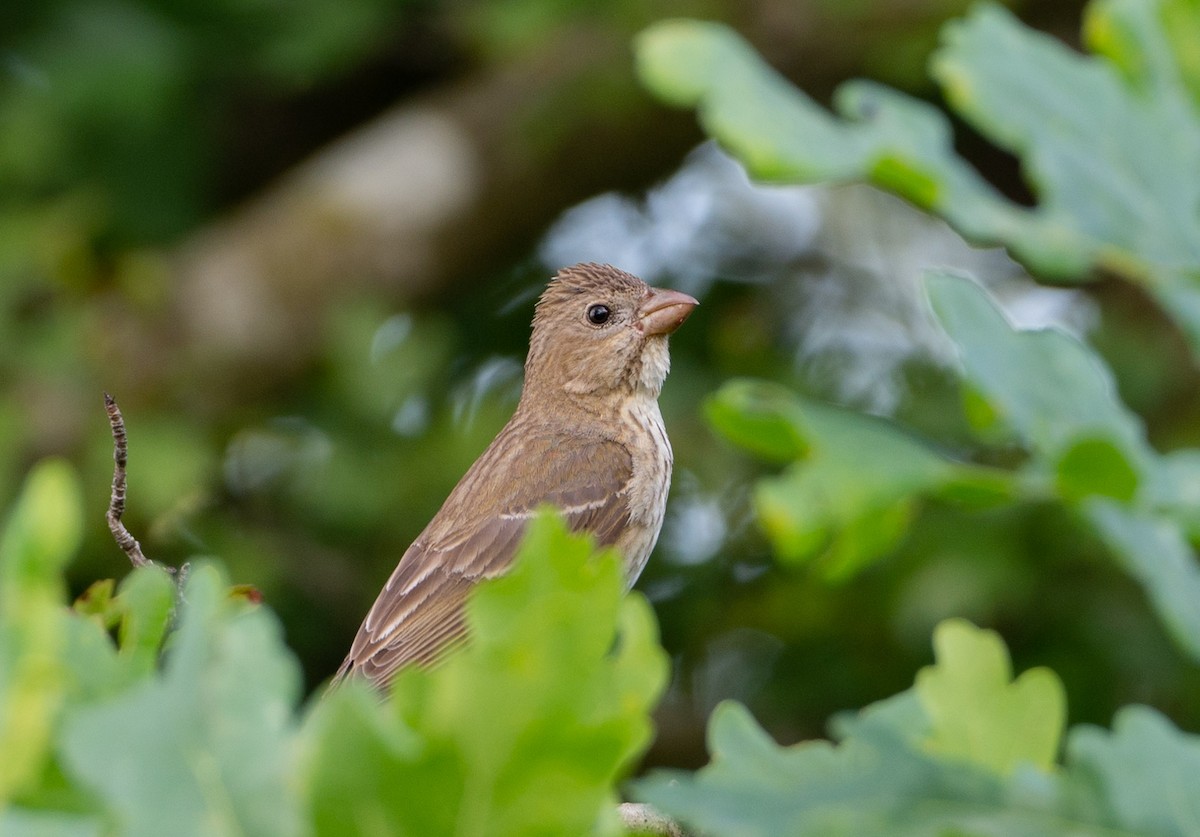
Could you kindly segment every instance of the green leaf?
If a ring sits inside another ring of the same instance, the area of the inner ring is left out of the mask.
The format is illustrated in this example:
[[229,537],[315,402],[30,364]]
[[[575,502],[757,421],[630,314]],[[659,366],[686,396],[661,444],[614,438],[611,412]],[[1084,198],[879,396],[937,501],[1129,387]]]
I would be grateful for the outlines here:
[[1059,495],[1067,501],[1078,501],[1094,495],[1104,496],[1125,502],[1133,501],[1137,492],[1139,477],[1122,451],[1109,438],[1081,438],[1072,442],[1060,455],[1055,466],[1056,489]]
[[769,386],[750,381],[730,381],[705,401],[705,413],[711,425],[731,442],[756,455],[772,461],[787,462],[804,457],[809,451],[812,431],[805,419],[804,412],[795,395],[782,387]]
[[[1111,466],[1123,475],[1132,469],[1140,476],[1149,468],[1155,454],[1146,444],[1141,422],[1118,401],[1110,372],[1086,345],[1057,329],[1025,331],[1014,329],[984,289],[962,277],[933,272],[926,277],[926,286],[937,317],[957,346],[965,377],[978,393],[988,399],[1001,420],[1013,428],[1035,451],[1054,460],[1064,456],[1081,440],[1105,439],[1126,459]],[[1116,476],[1111,479],[1118,484],[1124,477]]]
[[797,562],[818,558],[829,577],[844,578],[892,549],[904,535],[921,498],[934,495],[969,503],[992,502],[1011,496],[1012,484],[1005,473],[952,461],[888,422],[803,399],[780,385],[742,379],[727,383],[708,403],[716,427],[734,441],[759,452],[782,455],[785,451],[805,456],[778,477],[761,480],[754,495],[759,519],[781,560]]
[[[70,776],[95,794],[121,834],[290,835],[301,833],[300,808],[291,773],[294,756],[293,713],[300,685],[297,664],[282,645],[280,628],[268,610],[238,608],[226,597],[227,581],[210,564],[194,567],[185,591],[180,625],[168,652],[164,670],[113,697],[69,711],[60,742],[61,757]],[[162,590],[149,571],[129,588],[133,598],[158,603]]]
[[[650,742],[649,712],[665,684],[667,666],[648,604],[637,593],[626,596],[618,560],[611,551],[594,556],[589,540],[568,534],[554,515],[534,521],[510,574],[479,586],[467,608],[472,641],[433,670],[407,669],[396,679],[389,702],[380,705],[354,683],[329,695],[305,726],[306,780],[317,834],[505,835],[616,834],[614,784]],[[408,787],[423,804],[390,802],[379,788]]]
[[683,20],[660,23],[644,31],[635,43],[641,81],[668,104],[696,108],[703,128],[742,161],[754,178],[785,182],[870,181],[940,215],[971,240],[1006,245],[1031,271],[1076,280],[1098,267],[1142,284],[1183,326],[1200,352],[1200,180],[1179,174],[1200,170],[1200,120],[1196,106],[1197,77],[1194,44],[1200,41],[1200,16],[1182,2],[1128,0],[1091,4],[1085,26],[1100,56],[1082,56],[1046,35],[1032,31],[999,6],[982,4],[964,19],[947,25],[931,68],[952,108],[996,144],[1018,156],[1040,202],[1032,210],[1005,199],[954,153],[949,120],[935,108],[879,86],[860,82],[845,84],[835,95],[837,119],[769,68],[733,31],[717,24]]
[[0,812],[0,833],[8,837],[102,837],[105,833],[102,823],[95,818],[63,812],[10,808]]
[[[840,715],[832,726],[839,742],[807,741],[788,747],[777,746],[739,703],[720,704],[709,720],[710,763],[694,774],[678,771],[657,771],[634,783],[634,795],[705,834],[744,837],[795,836],[993,835],[997,837],[1113,837],[1112,820],[1097,785],[1086,776],[1049,771],[1063,721],[1062,689],[1054,675],[1034,669],[1010,684],[1007,651],[996,636],[959,621],[944,622],[934,635],[939,665],[918,675],[916,688],[852,714]],[[1181,758],[1172,764],[1177,776],[1193,775]],[[1192,746],[1176,733],[1170,747]],[[1010,747],[1000,743],[1005,735],[1016,740]]]
[[[1145,281],[1152,292],[1166,269],[1178,284],[1191,284],[1200,261],[1200,184],[1176,174],[1200,166],[1200,121],[1184,95],[1176,66],[1162,59],[1170,55],[1154,1],[1135,4],[1094,4],[1089,8],[1085,27],[1094,32],[1118,26],[1129,32],[1140,29],[1139,36],[1114,40],[1108,58],[1145,69],[1134,78],[1123,77],[1111,60],[1075,54],[1056,40],[1021,26],[1011,14],[995,6],[982,6],[966,19],[949,24],[944,31],[944,43],[931,68],[954,109],[998,145],[1019,155],[1042,200],[1037,214],[1047,233],[1056,229],[1091,262]],[[1045,257],[1036,247],[1022,253],[1036,269]]]
[[[106,588],[111,590],[111,582],[94,584],[88,604],[82,607],[77,601],[75,610],[81,618],[69,619],[68,640],[64,655],[69,673],[67,701],[86,703],[114,695],[155,672],[173,609],[176,590],[175,582],[160,567],[148,566],[136,569],[123,579],[116,594],[103,603]],[[107,628],[115,619],[119,644],[113,642]]]
[[933,751],[983,767],[1000,774],[1009,774],[1026,763],[1047,771],[1054,763],[1065,722],[1066,702],[1062,683],[1053,672],[1045,668],[1030,669],[1013,681],[1008,651],[996,633],[979,629],[964,620],[950,620],[940,624],[933,635],[937,663],[918,672],[915,689],[932,722],[932,733],[927,743]]
[[851,734],[838,745],[814,740],[779,748],[738,703],[721,703],[709,720],[710,763],[693,775],[680,771],[657,771],[634,783],[634,795],[705,834],[744,837],[807,837],[960,834],[1024,837],[1112,835],[1062,796],[1052,779],[1022,775],[1007,785],[1001,777],[968,764],[941,759],[908,742],[906,731],[893,725],[911,717],[911,702],[892,700],[884,711],[863,711],[854,722],[842,724]]
[[1175,640],[1194,660],[1200,662],[1200,568],[1179,524],[1171,519],[1142,510],[1126,507],[1111,501],[1096,499],[1084,505],[1084,513],[1124,567],[1145,589],[1162,622]]
[[1200,795],[1196,794],[1197,778],[1200,774],[1200,736],[1182,733],[1167,719],[1151,708],[1140,706],[1122,708],[1116,715],[1112,734],[1092,726],[1073,729],[1067,744],[1068,764],[1073,770],[1085,774],[1094,784],[1097,798],[1103,801],[1115,825],[1142,834],[1189,836],[1200,833]]
[[122,581],[116,601],[121,617],[119,628],[120,652],[133,676],[148,674],[155,669],[172,615],[177,591],[175,580],[159,567],[148,566],[136,569]]
[[1184,529],[1190,540],[1200,539],[1200,449],[1186,448],[1169,452],[1160,457],[1160,466],[1154,474],[1154,482],[1148,486],[1151,507],[1174,520]]
[[44,768],[67,677],[61,653],[66,641],[68,617],[64,607],[65,591],[61,573],[78,548],[81,534],[80,489],[75,471],[63,460],[46,460],[32,469],[0,540],[0,754],[0,807],[11,797],[27,789]]
[[393,707],[381,705],[379,695],[362,682],[354,681],[338,688],[321,700],[304,723],[303,769],[313,831],[316,835],[412,835],[452,833],[455,814],[462,806],[464,768],[457,753],[451,747],[430,742],[413,729]]
[[966,280],[936,273],[926,279],[936,314],[958,346],[966,377],[974,389],[990,400],[995,412],[1025,440],[1034,454],[1033,466],[1053,471],[1055,489],[1064,501],[1082,504],[1083,513],[1129,573],[1142,584],[1174,639],[1195,659],[1200,659],[1200,570],[1184,536],[1189,527],[1200,526],[1196,511],[1196,480],[1200,465],[1187,451],[1164,457],[1148,446],[1140,420],[1120,403],[1109,371],[1085,345],[1062,332],[1051,330],[1025,332],[1014,330],[981,288]]
[[73,603],[72,608],[76,614],[94,619],[100,627],[107,630],[116,626],[120,619],[119,609],[114,600],[116,582],[112,579],[104,579],[92,583]]

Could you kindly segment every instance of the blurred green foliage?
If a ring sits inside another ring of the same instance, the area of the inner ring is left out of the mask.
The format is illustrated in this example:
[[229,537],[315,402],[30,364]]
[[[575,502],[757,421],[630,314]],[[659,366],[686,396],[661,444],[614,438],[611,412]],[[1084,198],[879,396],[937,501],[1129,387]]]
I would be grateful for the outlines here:
[[[112,454],[99,391],[113,388],[126,411],[131,441],[129,522],[154,558],[176,564],[196,554],[220,555],[230,577],[262,588],[298,660],[280,663],[279,638],[256,634],[272,694],[289,696],[293,723],[320,725],[295,712],[294,661],[310,688],[332,673],[381,581],[514,405],[533,295],[547,277],[540,266],[496,264],[434,300],[364,292],[329,307],[298,370],[260,370],[252,381],[201,381],[201,361],[173,355],[167,377],[146,373],[143,333],[171,329],[171,244],[280,169],[229,185],[240,147],[228,134],[262,129],[256,105],[325,89],[397,38],[394,23],[429,7],[364,2],[215,8],[67,1],[5,6],[0,105],[0,506],[14,500],[22,475],[45,453],[65,454],[80,467],[83,548],[69,575],[76,591],[124,565],[103,524]],[[930,630],[953,614],[999,629],[1019,669],[1050,665],[1065,684],[1073,720],[1107,724],[1122,704],[1153,703],[1183,729],[1198,729],[1195,611],[1197,378],[1184,341],[1140,294],[1111,281],[1090,286],[1104,317],[1088,346],[1056,336],[1018,334],[997,318],[985,296],[944,277],[942,317],[959,338],[964,377],[919,367],[906,370],[911,389],[895,423],[818,403],[825,392],[794,364],[793,274],[757,285],[718,280],[672,345],[674,365],[662,402],[678,460],[672,514],[692,503],[717,508],[727,528],[712,557],[701,562],[670,545],[672,522],[641,583],[656,609],[674,669],[650,762],[692,766],[703,760],[698,728],[719,700],[737,696],[779,740],[818,737],[829,714],[902,690],[927,658]],[[1088,123],[1101,110],[1084,108],[1057,152],[1093,163],[1078,183],[1031,169],[1038,209],[1012,205],[948,150],[954,136],[934,110],[877,87],[849,88],[834,104],[871,103],[863,123],[836,120],[777,79],[769,127],[796,130],[762,147],[813,156],[833,151],[854,159],[811,176],[873,180],[949,217],[1008,223],[979,230],[1016,248],[1046,245],[1048,264],[1095,266],[1146,287],[1170,317],[1186,322],[1195,206],[1188,203],[1197,88],[1194,3],[1161,3],[1162,28],[1133,4],[1096,4],[1085,20],[1086,57],[1028,32],[997,10],[975,13],[942,50],[937,77],[982,84],[1012,68],[1012,83],[986,101],[1030,136],[1009,137],[977,111],[984,98],[949,98],[962,117],[1009,150],[1047,154],[1042,123],[1022,111],[1027,100],[1072,105],[1077,94],[1047,80],[1096,77],[1114,113],[1167,114],[1178,129],[1156,133],[1113,186],[1101,137],[1135,144],[1137,126]],[[78,672],[80,701],[123,695],[136,684],[169,691],[169,671],[152,675],[172,598],[158,575],[135,573],[117,589],[93,588],[79,609],[118,634],[117,647],[87,620],[21,622],[50,649],[18,684],[7,706],[44,707],[15,725],[13,778],[28,774],[55,735],[56,679]],[[675,12],[737,19],[727,6],[559,3],[522,0],[450,9],[482,68],[594,24],[622,43],[631,26]],[[829,43],[838,55],[864,48],[876,76],[916,84],[938,21],[967,3],[822,3],[813,7],[844,18],[859,40]],[[1090,751],[1118,805],[1130,809],[1121,758],[1186,766],[1189,749],[1168,721],[1137,708],[1118,715],[1114,733],[1071,731],[1069,753]],[[373,716],[361,693],[320,723],[371,750],[358,777],[411,770],[396,718]],[[578,77],[522,125],[541,140],[565,134],[566,104],[580,109],[632,95],[632,84]],[[29,805],[78,814],[78,833],[94,833],[99,790],[83,792],[52,758]],[[747,120],[704,119],[713,132],[742,130],[755,154],[758,69],[740,46],[729,73]],[[789,31],[767,12],[756,20],[760,39],[783,56]],[[1169,187],[1174,225],[1155,227],[1153,188]],[[722,387],[730,376],[764,376],[784,389]],[[715,79],[719,55],[697,61],[691,81]],[[647,128],[644,145],[612,156],[661,153],[661,138]],[[992,51],[992,37],[1018,38],[1009,56]],[[43,589],[63,602],[62,579],[45,575]],[[239,798],[232,810],[252,819],[256,798]],[[279,789],[269,769],[258,786],[266,798]],[[77,774],[103,780],[84,754]],[[587,793],[612,794],[612,773]],[[10,808],[7,824],[41,816]],[[88,726],[83,750],[103,743]],[[331,800],[357,791],[326,785]],[[963,205],[940,202],[962,186]],[[1141,253],[1142,232],[1162,245]],[[205,717],[187,735],[209,736]],[[169,736],[153,758],[171,759]],[[1169,50],[1146,46],[1165,32]],[[314,767],[305,782],[331,782]],[[1061,354],[1070,370],[1050,377]],[[457,747],[438,731],[436,748]],[[1126,185],[1129,205],[1111,200]]]
[[1190,92],[1196,89],[1193,67],[1176,56],[1192,51],[1197,29],[1171,40],[1169,22],[1189,23],[1190,1],[1109,0],[1089,4],[1084,31],[1096,55],[1082,56],[1027,28],[999,5],[986,4],[946,27],[930,68],[953,111],[996,145],[1022,159],[1022,171],[1039,202],[1032,208],[1009,201],[953,151],[953,132],[946,116],[933,106],[877,84],[856,81],[842,86],[835,97],[839,120],[777,75],[732,30],[707,22],[667,22],[644,32],[637,55],[642,77],[666,102],[697,108],[704,128],[743,161],[752,176],[775,182],[869,181],[941,216],[972,241],[1002,243],[1030,269],[1050,279],[1079,281],[1091,270],[1105,270],[1142,284],[1185,329],[1194,345],[1200,347],[1199,183],[1178,174],[1200,168],[1200,119]]
[[[777,28],[814,22],[810,16],[765,19],[740,4],[685,2],[573,4],[552,0],[457,4],[314,0],[286,5],[53,0],[4,4],[0,18],[0,505],[13,500],[24,473],[44,455],[64,455],[79,467],[84,496],[83,545],[68,582],[78,592],[123,564],[103,523],[111,470],[111,445],[99,394],[112,390],[128,416],[131,449],[129,524],[155,559],[175,565],[197,554],[220,555],[234,578],[255,584],[281,614],[310,688],[332,673],[386,572],[507,416],[515,401],[533,297],[547,272],[527,262],[499,263],[458,278],[462,286],[416,301],[402,291],[355,290],[328,306],[287,370],[246,355],[228,376],[211,374],[211,358],[180,345],[179,251],[304,154],[433,80],[456,85],[471,71],[486,76],[530,53],[551,54],[580,33],[623,54],[633,31],[654,19],[686,12]],[[758,467],[728,448],[715,448],[696,405],[729,372],[786,366],[786,354],[768,338],[745,343],[755,304],[744,290],[725,285],[674,343],[675,368],[664,400],[684,484],[691,477],[698,492],[736,497]],[[761,573],[772,564],[764,544],[735,524],[729,550],[706,567],[656,562],[646,577],[667,617],[672,650],[698,662],[710,640],[738,626],[739,612],[759,610],[757,585],[739,583],[743,604],[727,603],[730,573],[744,566]],[[939,1],[906,9],[901,22],[880,4],[824,4],[816,11],[857,32],[881,14],[890,24],[837,53],[851,60],[868,48],[872,65],[887,78],[909,76],[942,19],[967,3]],[[605,62],[605,76],[571,76],[531,112],[494,114],[517,124],[511,143],[564,136],[582,109],[649,107],[627,60]],[[604,156],[665,158],[662,138],[640,122],[641,146]],[[786,613],[768,631],[789,636],[800,630]],[[525,255],[528,241],[502,245],[504,259]],[[830,607],[825,625],[832,629],[848,601]],[[396,72],[427,59],[437,72]],[[703,711],[684,707],[695,734]],[[800,714],[819,720],[828,707],[819,705]],[[545,152],[571,157],[571,146]]]
[[9,3],[4,14],[5,53],[0,83],[0,227],[14,237],[0,246],[0,276],[29,275],[32,266],[54,266],[53,274],[69,281],[87,281],[93,235],[103,234],[109,246],[163,241],[195,224],[214,208],[217,197],[216,139],[229,130],[237,103],[226,91],[256,86],[281,92],[300,90],[349,69],[408,4],[394,0],[304,0],[290,4],[60,0],[48,3]]
[[[948,26],[931,66],[951,106],[992,141],[1017,154],[1040,203],[1030,209],[1006,200],[951,151],[949,122],[938,110],[876,85],[847,84],[834,99],[846,122],[834,118],[774,73],[728,28],[692,21],[662,22],[640,36],[639,61],[644,81],[667,102],[697,108],[704,127],[759,177],[786,182],[865,178],[941,215],[969,239],[1003,243],[1034,272],[1054,279],[1089,280],[1102,269],[1145,287],[1195,346],[1200,258],[1200,205],[1192,172],[1200,155],[1200,124],[1190,63],[1180,58],[1166,24],[1198,23],[1186,2],[1097,0],[1088,7],[1085,30],[1097,54],[1085,59],[989,5]],[[733,442],[789,465],[784,475],[760,481],[754,496],[760,524],[782,558],[820,561],[833,574],[860,571],[916,537],[925,553],[971,554],[965,528],[1004,507],[1061,505],[1071,538],[1102,546],[1134,578],[1183,655],[1177,670],[1194,672],[1200,657],[1200,565],[1195,554],[1196,448],[1158,453],[1139,418],[1124,405],[1109,367],[1089,346],[1057,329],[1017,331],[983,290],[964,278],[933,272],[925,282],[933,313],[955,345],[961,376],[961,436],[953,453],[916,440],[900,425],[832,414],[775,383],[744,381],[726,384],[709,403],[712,422]],[[1200,826],[1194,773],[1200,741],[1144,705],[1120,710],[1112,734],[1083,726],[1069,732],[1063,762],[1055,760],[1065,715],[1064,684],[1047,669],[1032,669],[1010,684],[1009,658],[995,636],[949,621],[935,632],[936,667],[920,672],[913,690],[834,722],[835,746],[816,741],[779,749],[738,705],[719,707],[710,724],[711,765],[694,774],[659,774],[638,784],[638,794],[708,834],[1100,834],[1112,832],[1188,835]],[[917,510],[936,501],[958,524],[922,533]],[[1200,42],[1199,27],[1183,40]]]

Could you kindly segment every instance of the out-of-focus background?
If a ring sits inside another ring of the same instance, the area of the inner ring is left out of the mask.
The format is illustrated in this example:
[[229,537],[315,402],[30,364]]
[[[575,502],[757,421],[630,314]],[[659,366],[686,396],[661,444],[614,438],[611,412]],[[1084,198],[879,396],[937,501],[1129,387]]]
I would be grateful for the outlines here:
[[[1148,701],[1195,728],[1200,708],[1183,697],[1198,685],[1131,583],[1059,507],[1026,504],[968,518],[930,507],[893,557],[840,584],[776,565],[750,514],[749,485],[766,468],[716,438],[702,416],[703,399],[729,376],[762,376],[952,441],[963,436],[948,346],[926,313],[917,278],[926,267],[951,267],[980,277],[1021,325],[1057,324],[1093,339],[1159,445],[1195,444],[1196,387],[1183,346],[1144,299],[1116,283],[1063,291],[1033,284],[1002,251],[972,248],[943,225],[870,188],[752,186],[738,165],[703,140],[692,114],[667,110],[636,84],[630,40],[644,25],[679,14],[727,21],[806,92],[824,101],[839,81],[861,75],[931,98],[923,66],[941,24],[969,5],[957,0],[654,0],[458,2],[378,0],[17,0],[0,9],[0,508],[9,503],[27,466],[47,454],[65,454],[83,470],[91,515],[85,551],[71,572],[75,589],[127,570],[104,525],[112,451],[100,393],[114,393],[129,422],[129,524],[151,557],[174,565],[200,553],[221,556],[236,581],[256,585],[281,617],[312,688],[332,673],[392,565],[515,407],[533,300],[558,266],[601,260],[697,295],[704,303],[672,341],[673,369],[661,401],[678,460],[668,522],[640,586],[653,603],[675,668],[650,763],[693,766],[703,760],[702,723],[719,699],[738,697],[783,741],[822,735],[827,716],[901,691],[929,658],[930,629],[955,614],[1002,630],[1018,666],[1051,664],[1066,681],[1073,721],[1107,722],[1116,705]],[[958,149],[1007,195],[1027,200],[1016,163],[961,129]],[[1008,4],[1027,23],[1070,43],[1079,35],[1079,3],[1030,0]]]

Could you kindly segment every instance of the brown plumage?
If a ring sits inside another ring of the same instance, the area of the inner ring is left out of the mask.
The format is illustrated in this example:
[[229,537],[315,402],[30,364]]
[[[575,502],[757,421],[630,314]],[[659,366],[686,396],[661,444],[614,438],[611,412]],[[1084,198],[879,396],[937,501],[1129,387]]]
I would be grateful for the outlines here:
[[582,264],[563,270],[553,279],[537,303],[521,400],[512,418],[454,488],[444,505],[403,556],[365,619],[337,676],[362,675],[383,689],[404,665],[431,663],[448,648],[465,639],[464,601],[475,582],[502,574],[511,563],[527,523],[542,503],[558,505],[572,530],[590,532],[601,545],[614,545],[623,556],[629,585],[637,579],[656,541],[663,521],[673,457],[656,401],[670,365],[666,339],[689,316],[697,301],[686,294],[650,288],[639,278],[606,265]]

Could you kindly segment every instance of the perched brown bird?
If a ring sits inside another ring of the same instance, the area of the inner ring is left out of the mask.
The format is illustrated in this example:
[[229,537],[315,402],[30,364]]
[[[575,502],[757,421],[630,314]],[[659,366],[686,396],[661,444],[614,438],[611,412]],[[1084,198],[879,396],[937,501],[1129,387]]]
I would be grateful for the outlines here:
[[673,460],[657,400],[669,368],[668,339],[699,303],[687,294],[652,288],[635,276],[606,265],[588,263],[559,271],[537,303],[521,398],[514,415],[459,482],[436,515],[403,556],[366,617],[336,678],[361,674],[383,689],[403,665],[429,663],[466,636],[464,603],[475,582],[502,574],[510,566],[526,525],[541,504],[556,504],[572,530],[590,532],[600,545],[614,545],[623,556],[629,586],[637,579],[657,539],[663,522]]

